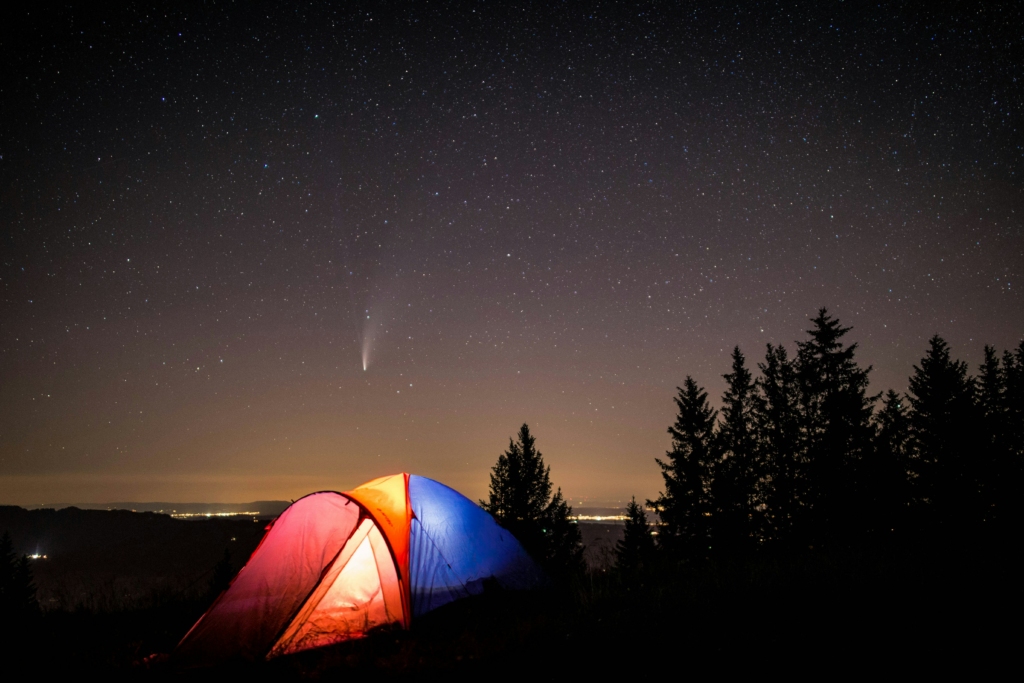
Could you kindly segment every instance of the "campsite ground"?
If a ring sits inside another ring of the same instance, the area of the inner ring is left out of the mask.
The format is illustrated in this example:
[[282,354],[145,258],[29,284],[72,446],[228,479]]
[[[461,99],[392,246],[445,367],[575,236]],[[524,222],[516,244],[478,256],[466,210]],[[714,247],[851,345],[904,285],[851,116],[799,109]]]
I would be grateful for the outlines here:
[[[454,603],[418,620],[410,632],[397,631],[240,670],[179,672],[159,654],[167,654],[208,605],[211,570],[225,546],[250,548],[258,540],[257,525],[223,521],[178,523],[102,514],[71,534],[83,548],[101,549],[79,555],[80,568],[65,563],[60,573],[38,572],[42,594],[52,594],[55,577],[89,592],[91,600],[51,606],[37,622],[20,629],[10,661],[30,666],[35,678],[90,671],[148,680],[219,680],[241,676],[257,680],[330,679],[367,671],[380,678],[505,679],[518,672],[544,680],[608,675],[616,671],[643,677],[667,665],[691,674],[757,669],[818,676],[856,670],[901,669],[912,674],[967,665],[975,675],[995,666],[1015,649],[1011,624],[1020,604],[1015,554],[999,539],[975,539],[952,546],[933,540],[888,539],[875,543],[757,554],[740,559],[710,559],[657,567],[629,580],[598,569],[569,587],[530,594],[496,592]],[[160,557],[179,581],[163,580],[152,572]],[[612,530],[588,529],[595,538],[612,535]],[[125,586],[136,586],[135,594],[125,594]]]
[[1009,555],[978,546],[963,554],[876,546],[872,548],[817,550],[728,561],[701,561],[625,582],[608,573],[593,575],[569,589],[531,595],[498,594],[454,604],[421,620],[412,631],[352,643],[273,662],[265,669],[275,677],[333,677],[341,672],[370,671],[403,679],[444,672],[459,679],[504,678],[516,672],[532,679],[572,679],[582,676],[607,678],[612,672],[635,678],[670,669],[695,674],[780,671],[812,676],[897,669],[916,674],[964,666],[976,675],[992,669],[1015,648],[1013,636],[1001,625],[1012,622],[1014,597],[1006,591],[1013,580]]

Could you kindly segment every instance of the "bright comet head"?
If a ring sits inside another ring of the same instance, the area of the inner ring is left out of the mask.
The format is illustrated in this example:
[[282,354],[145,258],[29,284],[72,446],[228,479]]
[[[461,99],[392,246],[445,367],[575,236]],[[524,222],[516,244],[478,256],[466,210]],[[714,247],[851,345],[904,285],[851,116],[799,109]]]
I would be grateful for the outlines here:
[[370,328],[364,331],[362,346],[362,355],[361,353],[363,372],[367,371],[371,358],[371,354],[373,343],[374,329]]

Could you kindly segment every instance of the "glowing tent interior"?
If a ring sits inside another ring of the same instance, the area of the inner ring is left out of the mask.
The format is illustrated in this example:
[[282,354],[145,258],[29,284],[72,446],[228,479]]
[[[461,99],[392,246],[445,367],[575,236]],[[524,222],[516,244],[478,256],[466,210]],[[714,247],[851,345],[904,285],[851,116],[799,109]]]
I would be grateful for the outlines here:
[[529,589],[545,583],[544,575],[515,538],[500,526],[480,507],[457,492],[431,479],[405,473],[376,479],[346,493],[316,492],[295,502],[271,524],[257,549],[229,586],[179,643],[174,656],[182,665],[201,666],[236,659],[270,658],[361,637],[377,627],[408,627],[412,619],[454,600],[483,592],[484,581],[492,580],[505,589]]

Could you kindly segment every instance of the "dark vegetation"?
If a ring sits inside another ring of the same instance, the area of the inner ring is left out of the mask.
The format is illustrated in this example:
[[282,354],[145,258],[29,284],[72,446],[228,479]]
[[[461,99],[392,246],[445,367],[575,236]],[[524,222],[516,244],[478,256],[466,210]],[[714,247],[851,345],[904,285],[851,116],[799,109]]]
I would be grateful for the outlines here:
[[720,416],[709,404],[706,392],[689,376],[675,399],[679,414],[669,429],[673,446],[660,463],[665,489],[658,499],[647,503],[660,512],[659,546],[680,557],[749,553],[756,548],[798,548],[885,542],[892,535],[956,544],[972,538],[1009,535],[1019,529],[1018,487],[1024,463],[1024,344],[1000,355],[988,346],[977,378],[970,375],[966,364],[952,358],[947,343],[936,335],[910,378],[907,396],[890,390],[883,396],[867,395],[869,371],[856,363],[856,344],[844,345],[845,329],[822,308],[792,360],[784,347],[769,345],[757,379],[753,377],[739,348],[734,349]]
[[[17,652],[16,660],[30,663],[35,670],[70,669],[128,669],[152,653],[169,652],[256,547],[263,534],[266,520],[256,523],[251,520],[214,519],[184,522],[165,515],[117,510],[81,510],[76,508],[31,510],[0,505],[0,529],[10,530],[4,537],[15,540],[10,551],[5,540],[1,571],[4,599],[2,622],[10,637],[0,640],[5,657]],[[11,595],[23,596],[28,592],[37,599],[33,604],[19,597],[20,610],[10,612],[7,601],[9,568],[13,565],[31,570],[31,576],[17,574]],[[24,553],[46,553],[46,558],[29,560]],[[223,565],[229,553],[231,566]]]
[[571,520],[571,510],[559,489],[553,496],[549,468],[544,465],[542,454],[536,449],[535,440],[527,424],[523,424],[515,440],[510,439],[508,451],[502,453],[492,471],[488,502],[481,501],[481,506],[493,515],[496,520],[518,538],[528,552],[540,562],[550,574],[563,581],[583,570],[583,554],[582,539],[579,529]]
[[[784,347],[769,345],[756,377],[736,348],[719,412],[711,407],[706,392],[688,376],[675,399],[678,414],[669,429],[671,448],[658,464],[665,490],[646,508],[633,499],[616,544],[606,547],[607,562],[586,566],[581,534],[526,424],[493,468],[489,500],[480,502],[546,567],[553,580],[550,589],[529,594],[492,591],[442,608],[414,622],[414,627],[255,665],[247,671],[180,672],[156,653],[168,653],[255,547],[264,526],[245,522],[181,522],[157,515],[104,512],[103,533],[83,527],[85,511],[0,510],[0,522],[16,537],[44,519],[68,538],[66,553],[85,572],[106,553],[120,557],[126,576],[149,577],[145,587],[125,598],[125,584],[93,582],[90,589],[60,593],[45,561],[32,564],[15,554],[8,536],[3,543],[2,593],[5,624],[25,625],[7,644],[44,671],[104,669],[142,678],[324,679],[370,672],[377,678],[484,678],[649,675],[662,668],[690,674],[757,670],[831,677],[848,671],[947,672],[961,666],[976,676],[996,671],[1016,648],[1014,623],[1019,609],[1019,485],[1024,454],[1024,345],[1001,355],[989,347],[975,377],[936,336],[910,377],[908,394],[868,394],[869,369],[857,365],[855,344],[845,344],[846,329],[822,309],[792,357]],[[30,568],[47,588],[36,593]]]

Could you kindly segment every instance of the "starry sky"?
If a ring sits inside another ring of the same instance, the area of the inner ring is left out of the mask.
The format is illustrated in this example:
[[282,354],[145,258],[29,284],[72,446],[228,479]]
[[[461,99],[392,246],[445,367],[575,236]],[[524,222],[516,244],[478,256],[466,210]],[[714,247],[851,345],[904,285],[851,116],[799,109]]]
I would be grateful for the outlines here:
[[1021,6],[1013,3],[868,7],[855,3],[524,3],[219,3],[62,8],[30,3],[3,11],[0,119],[0,503],[289,499],[403,470],[434,477],[475,497],[485,496],[489,469],[521,423],[530,423],[556,483],[576,505],[655,496],[676,387],[690,373],[718,401],[734,344],[755,364],[768,342],[794,346],[821,305],[852,327],[875,391],[906,390],[908,374],[937,332],[975,369],[984,344],[1014,347],[1024,334],[1022,158]]

